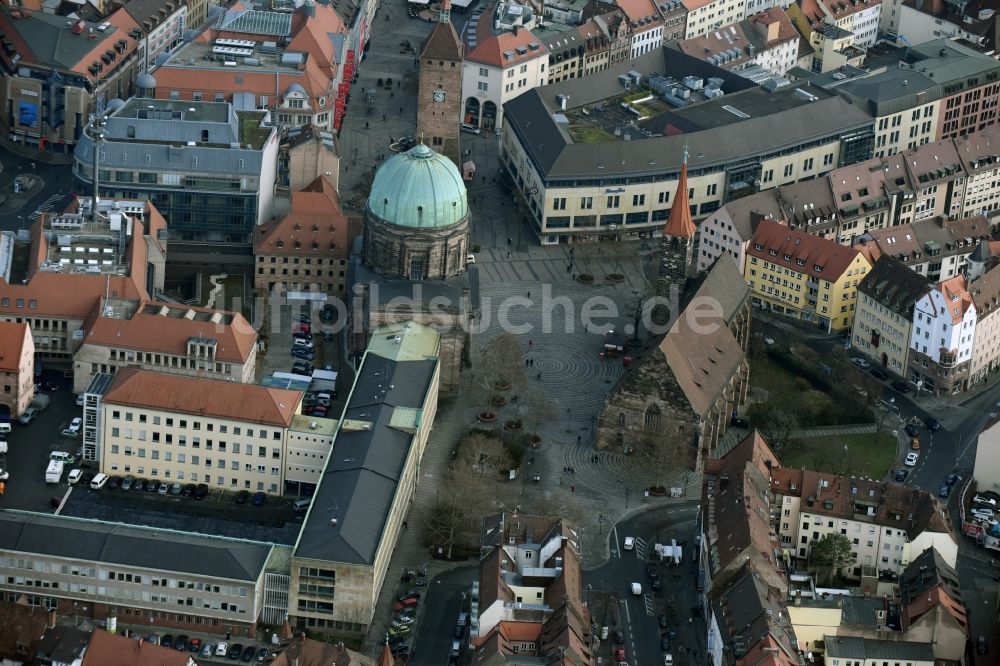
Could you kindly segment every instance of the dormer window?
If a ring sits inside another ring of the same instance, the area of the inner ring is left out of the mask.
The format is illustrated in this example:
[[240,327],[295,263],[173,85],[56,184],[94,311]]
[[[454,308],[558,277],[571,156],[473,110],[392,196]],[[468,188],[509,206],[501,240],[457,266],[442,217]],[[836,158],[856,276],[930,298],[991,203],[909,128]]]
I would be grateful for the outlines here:
[[276,244],[278,248],[283,248],[284,246],[284,241],[279,239]]
[[772,256],[777,256],[778,253],[776,249],[770,249],[768,253]]
[[821,273],[822,271],[822,266],[818,265],[814,265],[813,268],[817,273]]
[[757,250],[759,251],[763,250],[763,246],[760,244],[755,244],[754,246],[756,251]]

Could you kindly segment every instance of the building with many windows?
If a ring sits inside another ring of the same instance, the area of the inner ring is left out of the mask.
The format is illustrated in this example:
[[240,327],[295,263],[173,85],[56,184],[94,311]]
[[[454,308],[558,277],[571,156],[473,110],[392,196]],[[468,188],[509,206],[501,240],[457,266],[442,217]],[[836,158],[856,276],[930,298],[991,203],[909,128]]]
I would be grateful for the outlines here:
[[[518,194],[528,218],[543,244],[658,236],[667,218],[674,198],[684,145],[689,146],[689,198],[692,216],[701,219],[732,200],[765,189],[820,177],[837,167],[870,158],[873,139],[872,119],[839,96],[814,88],[787,86],[771,90],[667,48],[580,79],[572,79],[528,91],[505,105],[507,119],[501,139],[502,172]],[[641,101],[626,102],[625,80],[677,98],[681,108],[652,95]],[[706,90],[706,79],[689,76],[693,67],[707,68],[721,83],[724,98]],[[617,111],[623,103],[644,120],[626,122]]]
[[494,33],[492,8],[484,11],[478,22],[468,25],[467,30],[475,33],[475,47],[466,49],[462,70],[462,97],[463,103],[461,121],[487,132],[499,130],[502,125],[505,104],[526,91],[544,85],[547,81],[548,49],[529,29],[515,25],[511,31]]
[[0,385],[2,389],[0,396],[0,404],[10,408],[10,415],[16,418],[28,407],[35,395],[34,380],[34,344],[29,326],[23,322],[16,323],[0,321]]
[[345,298],[347,262],[349,248],[347,219],[339,206],[339,198],[332,186],[324,177],[320,176],[303,190],[291,193],[291,210],[283,218],[264,223],[257,228],[254,246],[255,262],[254,286],[258,294],[265,295],[277,289],[284,291],[315,291]]
[[686,25],[683,38],[690,39],[742,20],[746,14],[747,0],[680,0],[687,11]]
[[362,360],[335,437],[332,455],[328,458],[291,557],[288,610],[291,626],[319,633],[363,633],[373,618],[376,602],[386,581],[385,575],[421,472],[421,461],[437,409],[440,336],[431,328],[411,322],[384,327],[374,334]]
[[907,379],[919,388],[935,394],[950,395],[968,389],[977,318],[977,309],[967,286],[967,278],[963,275],[958,275],[926,290],[925,294],[915,303],[913,326],[910,341],[910,357]]
[[1000,366],[1000,270],[993,261],[989,270],[981,275],[971,279],[968,288],[977,312],[977,317],[972,360],[969,373],[970,384],[985,380],[988,372],[997,370]]
[[[276,129],[265,123],[265,111],[242,111],[228,102],[171,101],[132,98],[106,118],[104,130],[106,141],[100,145],[100,195],[127,198],[147,197],[170,222],[172,256],[218,252],[220,247],[250,255],[255,226],[270,218],[276,175],[278,140]],[[74,173],[79,189],[92,190],[94,143],[89,136],[82,137],[74,154]]]
[[875,262],[874,266],[858,286],[857,307],[851,339],[855,350],[871,359],[873,363],[899,376],[906,376],[908,367],[911,331],[915,304],[925,293],[929,284],[928,280],[891,256],[883,256]]
[[59,516],[5,510],[0,513],[0,599],[53,609],[60,615],[73,615],[102,622],[114,615],[121,624],[146,625],[154,623],[163,629],[253,637],[265,604],[265,579],[278,549],[270,544]]
[[697,37],[678,41],[672,46],[693,57],[705,59],[729,71],[740,71],[753,67],[760,67],[781,77],[797,64],[800,37],[785,13],[778,7],[773,7],[745,19]]
[[[131,475],[169,483],[204,483],[213,488],[274,494],[283,493],[289,433],[294,416],[300,412],[302,392],[247,384],[165,374],[130,368],[120,370],[101,398],[100,465],[105,474]],[[329,441],[314,443],[325,456],[329,451]]]
[[850,329],[855,319],[857,287],[872,266],[861,251],[770,221],[763,221],[757,228],[746,250],[747,258],[744,269],[744,277],[752,290],[753,302],[770,310],[811,322],[830,332]]

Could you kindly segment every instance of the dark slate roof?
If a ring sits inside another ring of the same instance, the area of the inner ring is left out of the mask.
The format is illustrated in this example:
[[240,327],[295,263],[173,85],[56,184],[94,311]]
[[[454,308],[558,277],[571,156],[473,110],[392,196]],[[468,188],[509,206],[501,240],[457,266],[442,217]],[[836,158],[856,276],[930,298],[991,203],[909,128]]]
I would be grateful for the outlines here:
[[[837,95],[815,88],[808,91],[815,99],[811,101],[795,92],[804,85],[792,85],[771,93],[756,86],[715,99],[665,113],[644,123],[644,127],[665,135],[625,140],[573,143],[565,124],[557,123],[553,116],[560,113],[557,95],[566,95],[572,107],[565,112],[571,115],[582,107],[593,107],[624,92],[618,76],[634,69],[645,77],[663,73],[666,68],[662,51],[654,51],[583,78],[570,79],[530,90],[504,104],[504,127],[515,134],[543,179],[567,179],[659,175],[681,163],[686,143],[689,147],[693,172],[705,167],[722,166],[757,155],[770,154],[795,147],[803,142],[835,136],[872,125],[872,120],[864,111]],[[723,107],[736,108],[751,117],[742,118]]]
[[871,271],[864,278],[858,288],[862,292],[891,311],[905,318],[911,318],[915,302],[921,298],[931,284],[925,277],[908,268],[905,264],[888,255],[883,255],[875,264]]
[[884,660],[916,662],[916,661],[929,662],[936,661],[931,643],[904,642],[906,641],[870,639],[848,636],[825,636],[827,657],[852,659],[864,661],[869,660]]
[[958,601],[962,600],[957,572],[949,565],[944,560],[935,548],[929,546],[907,566],[900,577],[899,586],[903,604],[907,605],[914,600],[922,597],[927,591],[940,585],[949,596]]
[[4,510],[0,512],[0,551],[65,558],[90,562],[251,582],[257,580],[269,557],[272,548],[271,544],[189,534],[172,531],[58,516]]
[[[411,434],[390,425],[394,411],[401,408],[421,409],[438,360],[393,361],[367,352],[358,373],[328,461],[316,490],[295,549],[295,557],[367,565],[372,565],[413,441]],[[362,423],[371,424],[368,428],[358,426]]]

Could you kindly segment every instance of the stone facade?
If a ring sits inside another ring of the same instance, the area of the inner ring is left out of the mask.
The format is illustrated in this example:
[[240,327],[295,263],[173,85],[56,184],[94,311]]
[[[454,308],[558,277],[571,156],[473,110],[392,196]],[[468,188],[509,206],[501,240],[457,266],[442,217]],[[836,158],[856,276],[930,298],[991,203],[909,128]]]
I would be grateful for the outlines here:
[[0,398],[0,403],[9,407],[12,418],[18,418],[34,399],[34,355],[35,349],[30,329],[26,323],[12,323],[0,321],[0,384],[3,388]]
[[398,226],[378,219],[368,210],[366,214],[366,223],[364,229],[364,241],[365,263],[376,272],[385,277],[415,280],[440,280],[463,273],[465,269],[465,261],[469,248],[468,215],[457,224],[442,228],[415,228]]
[[417,133],[436,151],[445,155],[461,169],[460,131],[462,96],[462,68],[464,48],[447,16],[446,8],[437,24],[425,42],[421,51],[419,69],[417,109]]

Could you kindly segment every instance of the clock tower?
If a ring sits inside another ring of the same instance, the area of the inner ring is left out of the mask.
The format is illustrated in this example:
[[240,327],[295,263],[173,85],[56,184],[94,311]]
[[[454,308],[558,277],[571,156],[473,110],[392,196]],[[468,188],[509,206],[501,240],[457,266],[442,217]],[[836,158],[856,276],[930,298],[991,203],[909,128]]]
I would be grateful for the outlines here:
[[464,47],[450,21],[450,0],[443,0],[436,25],[421,47],[419,69],[417,124],[418,135],[423,137],[423,142],[434,150],[447,156],[461,169],[461,152],[459,144],[462,101],[461,96],[462,68]]

